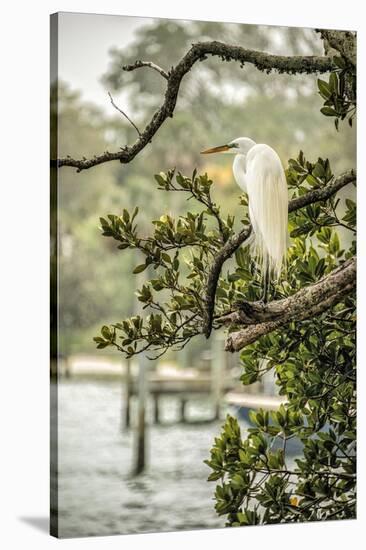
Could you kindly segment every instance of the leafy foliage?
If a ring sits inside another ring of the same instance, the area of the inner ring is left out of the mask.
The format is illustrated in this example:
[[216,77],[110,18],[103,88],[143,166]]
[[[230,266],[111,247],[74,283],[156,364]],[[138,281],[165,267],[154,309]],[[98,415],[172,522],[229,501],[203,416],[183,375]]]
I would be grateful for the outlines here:
[[[280,394],[287,397],[287,403],[277,411],[259,411],[250,413],[254,425],[246,439],[242,438],[239,424],[234,418],[228,417],[221,435],[215,442],[208,465],[212,470],[208,480],[220,482],[215,493],[217,514],[227,516],[228,525],[238,525],[354,517],[355,511],[355,327],[355,296],[349,296],[317,319],[289,323],[286,329],[265,336],[242,352],[243,371],[242,384],[252,384],[273,368],[275,372]],[[159,354],[174,346],[180,348],[201,331],[203,298],[210,261],[234,231],[234,217],[224,218],[211,196],[213,182],[207,176],[194,174],[189,178],[172,170],[155,176],[159,188],[165,192],[184,192],[200,206],[200,212],[190,212],[175,219],[166,214],[153,221],[151,236],[140,236],[137,224],[138,208],[131,213],[124,209],[121,216],[111,215],[100,219],[103,235],[118,242],[118,249],[138,249],[145,260],[133,269],[136,275],[146,270],[156,272],[137,292],[138,300],[151,311],[148,316],[137,315],[101,329],[101,335],[95,338],[98,349],[113,345],[129,357],[149,349]],[[342,248],[336,228],[340,227],[355,235],[355,203],[348,198],[341,209],[340,200],[332,197],[326,201],[308,206],[290,215],[293,243],[289,251],[287,276],[272,290],[274,298],[285,297],[331,272],[335,267],[355,253],[355,240],[347,250]],[[246,250],[239,248],[235,255],[234,270],[220,278],[216,299],[216,317],[228,311],[241,299],[258,299],[260,294],[259,276]],[[311,189],[324,187],[334,179],[328,160],[319,159],[311,164],[301,151],[297,159],[290,159],[286,173],[289,187],[297,198]],[[296,438],[303,444],[303,456],[289,467],[286,455],[287,441]],[[247,213],[239,224],[245,226],[249,223]],[[247,199],[241,197],[244,213]],[[158,300],[157,293],[166,298]]]
[[[221,515],[226,514],[230,525],[244,525],[250,523],[267,523],[355,517],[356,457],[355,346],[354,298],[351,297],[321,318],[292,324],[286,332],[263,337],[255,346],[246,348],[242,355],[244,369],[243,384],[252,383],[270,369],[274,368],[280,393],[287,396],[287,404],[270,413],[262,410],[250,413],[254,427],[249,429],[249,436],[243,441],[237,420],[231,417],[227,418],[221,437],[216,439],[208,464],[213,471],[208,480],[221,480],[221,484],[216,490],[216,510]],[[295,437],[303,444],[302,456],[289,468],[286,456],[286,443]]]
[[[262,410],[250,413],[255,427],[249,428],[247,437],[243,440],[238,421],[231,416],[227,417],[221,436],[215,439],[210,460],[205,461],[212,470],[208,481],[220,481],[215,493],[217,514],[227,516],[227,525],[233,526],[264,523],[292,522],[350,518],[355,517],[356,494],[356,455],[354,381],[348,372],[348,381],[343,374],[338,374],[339,379],[326,390],[322,396],[307,397],[303,387],[297,399],[289,399],[288,404],[270,412]],[[295,465],[288,466],[286,456],[286,443],[293,438],[298,438],[303,447],[303,456],[295,460]],[[324,389],[319,374],[313,372],[317,384]],[[287,366],[287,379],[296,373]]]
[[[119,250],[134,249],[142,253],[143,261],[134,268],[133,273],[140,274],[146,270],[151,275],[137,291],[137,297],[143,308],[151,311],[148,316],[137,315],[111,326],[95,339],[99,348],[114,346],[129,357],[142,351],[151,350],[158,355],[173,347],[180,350],[193,337],[200,334],[204,316],[204,301],[210,264],[227,239],[233,235],[235,219],[230,215],[223,217],[211,194],[213,183],[206,174],[198,176],[195,170],[190,178],[172,170],[155,176],[159,189],[166,192],[185,193],[188,199],[194,199],[200,210],[182,215],[176,219],[166,213],[152,222],[153,230],[151,236],[140,236],[137,225],[138,209],[130,213],[125,209],[120,216],[112,214],[100,219],[102,234],[117,241]],[[337,226],[342,226],[353,233],[355,218],[355,204],[347,198],[347,211],[340,220],[339,199],[332,198],[325,202],[311,205],[290,215],[291,236],[295,238],[289,253],[288,273],[272,291],[273,298],[283,298],[330,272],[339,262],[354,254],[355,242],[347,254],[341,249],[338,235],[333,228]],[[216,293],[215,317],[214,326],[219,327],[216,320],[244,300],[259,300],[261,293],[260,274],[246,249],[239,248],[236,252],[232,271],[220,277]],[[312,188],[324,187],[334,178],[328,160],[319,159],[314,163],[307,161],[301,151],[296,160],[290,159],[287,174],[289,188],[293,190],[295,197],[301,196]],[[249,224],[246,197],[240,196],[245,216],[240,222],[242,228]],[[319,241],[319,247],[307,246],[305,238],[314,235]]]
[[338,131],[339,120],[348,119],[349,125],[352,126],[353,120],[356,113],[356,74],[355,69],[343,56],[334,56],[333,59],[338,68],[330,74],[328,82],[322,79],[318,79],[318,87],[320,96],[325,100],[324,105],[321,109],[323,115],[335,118],[335,126]]
[[[229,416],[211,452],[211,458],[205,462],[212,470],[209,481],[221,480],[215,492],[217,514],[227,516],[227,525],[244,525],[260,523],[292,522],[355,517],[356,495],[356,407],[355,296],[351,295],[319,317],[300,322],[291,322],[286,329],[265,336],[241,352],[243,371],[241,380],[245,386],[261,379],[266,372],[274,370],[279,391],[288,401],[276,411],[253,411],[250,416],[254,426],[248,430],[248,436],[243,439],[237,420]],[[347,251],[342,249],[335,226],[342,226],[353,232],[355,227],[355,203],[346,198],[346,207],[342,218],[337,212],[339,201],[332,198],[325,204],[315,204],[291,215],[294,243],[290,250],[287,280],[282,283],[286,293],[289,288],[301,288],[333,270],[339,262],[355,254],[355,241]],[[299,159],[290,161],[287,180],[300,195],[305,187],[323,185],[332,178],[329,164],[319,159],[317,163],[309,164],[300,152]],[[286,452],[287,441],[297,439],[302,445],[301,457],[291,464]]]
[[[200,212],[194,213],[190,212],[175,219],[166,213],[152,222],[153,232],[149,238],[138,235],[135,220],[138,213],[137,209],[131,214],[126,210],[119,216],[110,214],[105,218],[100,218],[103,235],[114,239],[119,242],[118,249],[138,249],[142,254],[145,261],[134,268],[133,274],[142,273],[146,268],[157,273],[137,291],[138,300],[143,304],[143,309],[150,308],[151,312],[146,319],[137,316],[111,326],[108,333],[105,326],[101,335],[95,339],[100,349],[110,345],[115,346],[129,356],[147,349],[164,352],[171,346],[182,347],[194,336],[200,333],[200,323],[202,319],[203,297],[202,293],[206,283],[208,266],[213,256],[232,233],[234,220],[229,214],[225,219],[220,216],[220,210],[211,197],[211,187],[213,183],[206,174],[198,176],[195,171],[190,179],[172,170],[166,174],[162,173],[155,176],[160,190],[186,193],[188,199],[194,198],[202,208]],[[156,299],[156,293],[163,293],[165,301]]]

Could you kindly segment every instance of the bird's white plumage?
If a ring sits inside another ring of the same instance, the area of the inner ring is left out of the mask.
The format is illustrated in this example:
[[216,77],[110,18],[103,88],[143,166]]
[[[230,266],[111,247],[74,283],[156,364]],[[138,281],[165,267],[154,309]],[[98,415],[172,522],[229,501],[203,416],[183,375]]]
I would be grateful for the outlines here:
[[225,145],[212,148],[201,152],[204,154],[220,152],[235,154],[233,166],[233,171],[236,182],[248,196],[249,214],[253,230],[251,235],[243,245],[250,245],[252,254],[262,268],[262,273],[265,277],[265,297],[269,278],[278,279],[286,263],[286,259],[288,243],[288,194],[286,178],[280,159],[276,151],[266,144],[257,144],[251,139],[247,137],[240,137]]
[[251,247],[254,255],[262,266],[264,272],[267,267],[274,278],[278,278],[285,264],[288,244],[288,192],[285,174],[280,159],[275,151],[267,145],[259,144],[252,147],[247,154],[245,180],[249,203],[249,213],[253,228],[253,239],[251,243]]
[[278,279],[286,262],[286,258],[288,242],[288,192],[285,174],[278,154],[269,146],[265,144],[257,144],[248,138],[238,138],[229,144],[231,151],[236,154],[233,165],[233,171],[236,182],[248,196],[249,208],[249,214],[253,229],[252,234],[246,243],[251,246],[251,252],[261,266],[263,274],[268,270],[271,278]]
[[237,183],[245,193],[247,193],[246,176],[246,159],[245,155],[241,154],[237,154],[234,159],[233,165],[233,169],[234,177]]

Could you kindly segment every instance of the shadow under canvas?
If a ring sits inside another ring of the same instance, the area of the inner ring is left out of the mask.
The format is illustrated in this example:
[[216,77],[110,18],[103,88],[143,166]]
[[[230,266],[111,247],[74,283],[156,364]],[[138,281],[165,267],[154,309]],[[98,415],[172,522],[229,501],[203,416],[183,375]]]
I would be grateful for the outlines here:
[[33,527],[37,530],[43,532],[47,534],[49,533],[49,517],[39,516],[36,516],[32,517],[20,517],[19,520]]

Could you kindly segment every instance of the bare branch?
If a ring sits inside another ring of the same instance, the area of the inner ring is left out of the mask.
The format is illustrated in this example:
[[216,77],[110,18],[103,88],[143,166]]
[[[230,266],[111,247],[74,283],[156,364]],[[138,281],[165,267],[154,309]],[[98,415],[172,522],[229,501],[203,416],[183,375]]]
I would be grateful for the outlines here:
[[126,65],[122,67],[123,70],[129,72],[134,70],[138,68],[146,67],[150,67],[156,71],[167,80],[169,79],[169,75],[166,71],[156,64],[152,62],[147,61],[143,61],[137,60],[134,64]]
[[243,48],[239,46],[230,45],[222,42],[213,41],[193,44],[191,48],[178,63],[168,74],[151,62],[137,62],[137,64],[128,66],[127,70],[133,70],[138,67],[147,66],[152,68],[168,79],[163,103],[153,115],[151,119],[134,144],[125,147],[114,153],[106,152],[89,159],[74,159],[68,156],[57,160],[51,160],[51,166],[68,166],[76,168],[78,172],[109,161],[118,160],[124,164],[131,162],[151,141],[166,119],[173,116],[182,79],[192,68],[196,62],[206,60],[209,55],[218,57],[225,61],[238,61],[243,68],[246,63],[254,65],[257,69],[268,73],[275,70],[281,73],[295,74],[300,73],[321,73],[328,72],[334,68],[332,58],[323,56],[280,56]]
[[136,130],[139,136],[141,136],[141,133],[138,128],[134,123],[127,115],[124,111],[123,111],[116,105],[110,92],[108,90],[108,95],[109,95],[112,106],[124,116],[131,124]]
[[[205,317],[203,325],[203,332],[207,338],[211,334],[216,291],[219,278],[223,265],[244,242],[249,236],[252,230],[251,225],[230,238],[216,255],[214,260],[209,269],[208,281],[207,282],[205,304]],[[333,183],[325,187],[313,190],[298,198],[294,199],[289,202],[289,213],[315,202],[326,200],[333,195],[343,187],[349,183],[356,180],[356,170],[349,170],[335,179]]]
[[245,303],[241,309],[220,319],[223,324],[243,324],[247,327],[236,332],[232,332],[228,336],[225,347],[227,351],[235,352],[252,343],[262,336],[276,330],[292,320],[299,321],[319,315],[336,304],[347,294],[356,287],[356,257],[353,257],[331,273],[319,281],[300,290],[290,297],[264,305],[256,303],[251,304]]

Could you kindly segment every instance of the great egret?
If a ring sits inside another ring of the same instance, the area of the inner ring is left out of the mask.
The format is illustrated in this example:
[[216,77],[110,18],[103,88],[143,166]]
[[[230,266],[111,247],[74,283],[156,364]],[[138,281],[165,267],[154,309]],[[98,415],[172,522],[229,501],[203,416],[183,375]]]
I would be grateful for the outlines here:
[[235,154],[233,165],[233,171],[236,182],[248,196],[249,208],[249,215],[253,230],[249,238],[242,244],[251,246],[251,254],[261,266],[264,277],[264,290],[263,301],[267,302],[269,285],[271,280],[278,279],[286,263],[286,256],[288,244],[288,192],[285,174],[278,154],[269,146],[265,144],[256,144],[251,138],[241,137],[236,139],[225,145],[215,147],[201,152],[202,154],[221,153],[228,153]]

